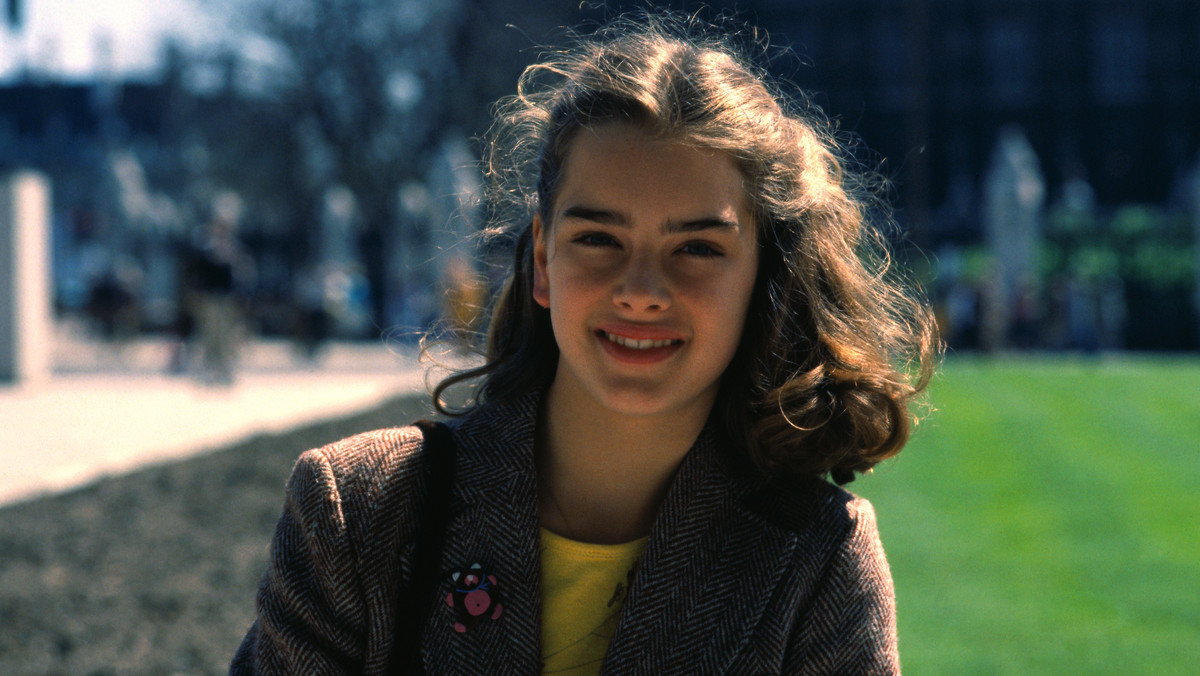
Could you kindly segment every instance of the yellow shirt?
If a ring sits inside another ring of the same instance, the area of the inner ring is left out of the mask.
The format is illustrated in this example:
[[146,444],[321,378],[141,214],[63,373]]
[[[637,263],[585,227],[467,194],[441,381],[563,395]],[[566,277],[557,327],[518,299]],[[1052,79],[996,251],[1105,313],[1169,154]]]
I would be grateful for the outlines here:
[[646,543],[646,538],[627,543],[612,545],[589,544],[568,539],[541,528],[542,619],[542,648],[543,674],[593,675],[598,673],[619,618],[621,609]]

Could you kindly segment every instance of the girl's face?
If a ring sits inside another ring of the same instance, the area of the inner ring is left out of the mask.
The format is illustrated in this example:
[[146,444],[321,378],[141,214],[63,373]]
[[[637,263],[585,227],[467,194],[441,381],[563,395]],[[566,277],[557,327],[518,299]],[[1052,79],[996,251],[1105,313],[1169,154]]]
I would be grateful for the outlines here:
[[654,139],[630,124],[613,123],[581,130],[570,144],[549,224],[534,220],[535,300],[549,311],[560,354],[554,388],[615,413],[636,416],[688,413],[704,418],[712,407],[722,375],[738,348],[757,272],[756,233],[740,171],[727,154]]

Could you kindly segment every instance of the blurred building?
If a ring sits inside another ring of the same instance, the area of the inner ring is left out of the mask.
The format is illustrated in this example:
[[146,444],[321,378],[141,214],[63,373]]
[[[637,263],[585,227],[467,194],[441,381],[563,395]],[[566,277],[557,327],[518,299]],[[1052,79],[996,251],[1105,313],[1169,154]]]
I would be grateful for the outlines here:
[[[1088,206],[1101,211],[1130,203],[1168,204],[1197,161],[1200,142],[1200,4],[1192,0],[761,0],[710,5],[739,7],[742,18],[768,30],[770,43],[792,51],[768,65],[813,95],[814,101],[873,152],[860,158],[895,180],[899,219],[923,249],[982,242],[982,181],[1002,128],[1013,124],[1023,130],[1041,168],[1049,205],[1086,192]],[[154,246],[160,233],[204,220],[203,205],[221,181],[242,191],[250,218],[240,234],[257,259],[264,294],[283,297],[302,271],[319,265],[329,231],[325,214],[329,189],[351,184],[333,170],[334,149],[311,141],[313,121],[238,87],[246,66],[231,54],[201,62],[175,51],[169,52],[159,82],[126,82],[110,75],[85,83],[57,82],[35,73],[0,85],[0,164],[37,167],[53,179],[59,250],[78,251],[81,240],[109,237],[117,249],[135,253]],[[420,247],[445,246],[420,228],[445,228],[446,215],[405,198],[417,194],[445,195],[439,152],[476,132],[490,101],[511,89],[524,62],[537,56],[529,46],[552,33],[541,28],[603,18],[604,9],[542,2],[521,8],[494,0],[460,0],[449,13],[458,24],[438,36],[441,64],[424,69],[440,75],[403,90],[421,91],[436,119],[405,142],[411,150],[372,203],[357,195],[361,223],[385,207],[404,236],[380,246],[380,229],[341,228],[357,238],[347,250],[365,259],[375,314],[400,315],[420,278],[392,300],[386,290],[397,286],[395,261],[430,258]],[[143,173],[147,207],[135,218],[98,176],[113,174],[113,151],[135,160]],[[74,302],[68,280],[60,280],[59,301]],[[151,272],[146,283],[166,285],[166,275]],[[410,82],[424,67],[405,62]],[[531,33],[500,28],[511,23]]]
[[[154,330],[172,327],[180,317],[181,253],[191,246],[231,183],[255,196],[247,202],[260,203],[259,186],[223,169],[237,163],[246,174],[271,173],[264,167],[232,157],[221,146],[245,146],[245,153],[267,158],[254,144],[226,133],[226,125],[245,124],[242,135],[270,144],[272,137],[247,123],[264,104],[235,92],[233,65],[224,57],[186,63],[180,51],[170,49],[158,79],[123,79],[109,74],[90,81],[62,81],[38,72],[27,72],[17,80],[0,86],[0,167],[33,167],[45,172],[53,184],[54,215],[52,248],[56,303],[60,312],[86,311],[92,291],[115,278],[133,280],[122,292],[135,297],[141,328]],[[304,261],[306,238],[278,222],[256,216],[246,219],[239,233],[253,248],[267,286],[289,287],[292,270]],[[198,85],[184,80],[198,73],[206,79]]]
[[887,171],[898,178],[904,207],[927,238],[944,237],[962,225],[931,220],[930,211],[954,198],[954,186],[965,179],[973,183],[982,174],[1002,126],[1015,123],[1024,129],[1040,159],[1053,193],[1073,171],[1082,170],[1101,204],[1165,201],[1181,171],[1195,162],[1200,139],[1200,4],[1190,0],[861,0],[763,0],[756,4],[759,16],[770,16],[775,38],[787,40],[811,66],[787,74],[803,87],[820,93],[817,100],[887,160]]
[[[1118,344],[1139,349],[1186,349],[1200,346],[1200,311],[1190,299],[1189,249],[1200,249],[1182,222],[1200,215],[1188,214],[1190,176],[1200,159],[1200,4],[1191,0],[762,0],[754,5],[758,19],[772,30],[771,42],[790,44],[803,63],[778,58],[775,69],[814,95],[815,101],[873,152],[860,158],[893,180],[900,209],[897,216],[913,241],[927,252],[982,245],[987,168],[1005,128],[1021,128],[1034,152],[1044,180],[1048,213],[1065,203],[1069,220],[1085,230],[1063,236],[1047,248],[1059,258],[1030,291],[1023,313],[1031,306],[1042,325],[1033,347]],[[1119,321],[1095,321],[1097,337],[1055,340],[1051,327],[1065,305],[1054,298],[1056,284],[1098,298],[1097,317],[1119,317]],[[1151,222],[1134,237],[1123,204],[1153,205]],[[944,294],[987,295],[986,288],[940,288]]]

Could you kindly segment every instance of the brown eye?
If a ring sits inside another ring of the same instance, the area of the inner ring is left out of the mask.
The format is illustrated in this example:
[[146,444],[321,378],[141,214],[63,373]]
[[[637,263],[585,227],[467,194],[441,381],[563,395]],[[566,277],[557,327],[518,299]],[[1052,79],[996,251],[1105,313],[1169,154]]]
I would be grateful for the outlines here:
[[718,257],[723,256],[723,253],[718,250],[714,247],[704,242],[688,242],[679,249],[680,252],[689,255],[705,258]]
[[575,237],[572,242],[581,244],[590,247],[601,247],[618,246],[617,241],[610,236],[603,233],[584,233]]

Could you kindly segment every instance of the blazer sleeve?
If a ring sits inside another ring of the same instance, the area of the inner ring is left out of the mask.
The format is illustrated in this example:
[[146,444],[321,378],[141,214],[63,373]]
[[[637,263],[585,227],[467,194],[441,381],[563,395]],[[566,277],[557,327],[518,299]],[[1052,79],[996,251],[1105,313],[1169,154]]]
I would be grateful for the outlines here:
[[850,524],[829,563],[813,599],[804,609],[793,628],[786,656],[784,673],[811,675],[888,675],[900,673],[897,639],[893,582],[879,536],[873,509],[867,500],[856,498],[846,505]]
[[364,623],[360,583],[355,572],[355,559],[334,471],[322,449],[305,452],[297,461],[287,485],[284,509],[273,536],[268,566],[259,587],[256,604],[257,618],[241,645],[230,667],[230,674],[342,674],[361,670]]

